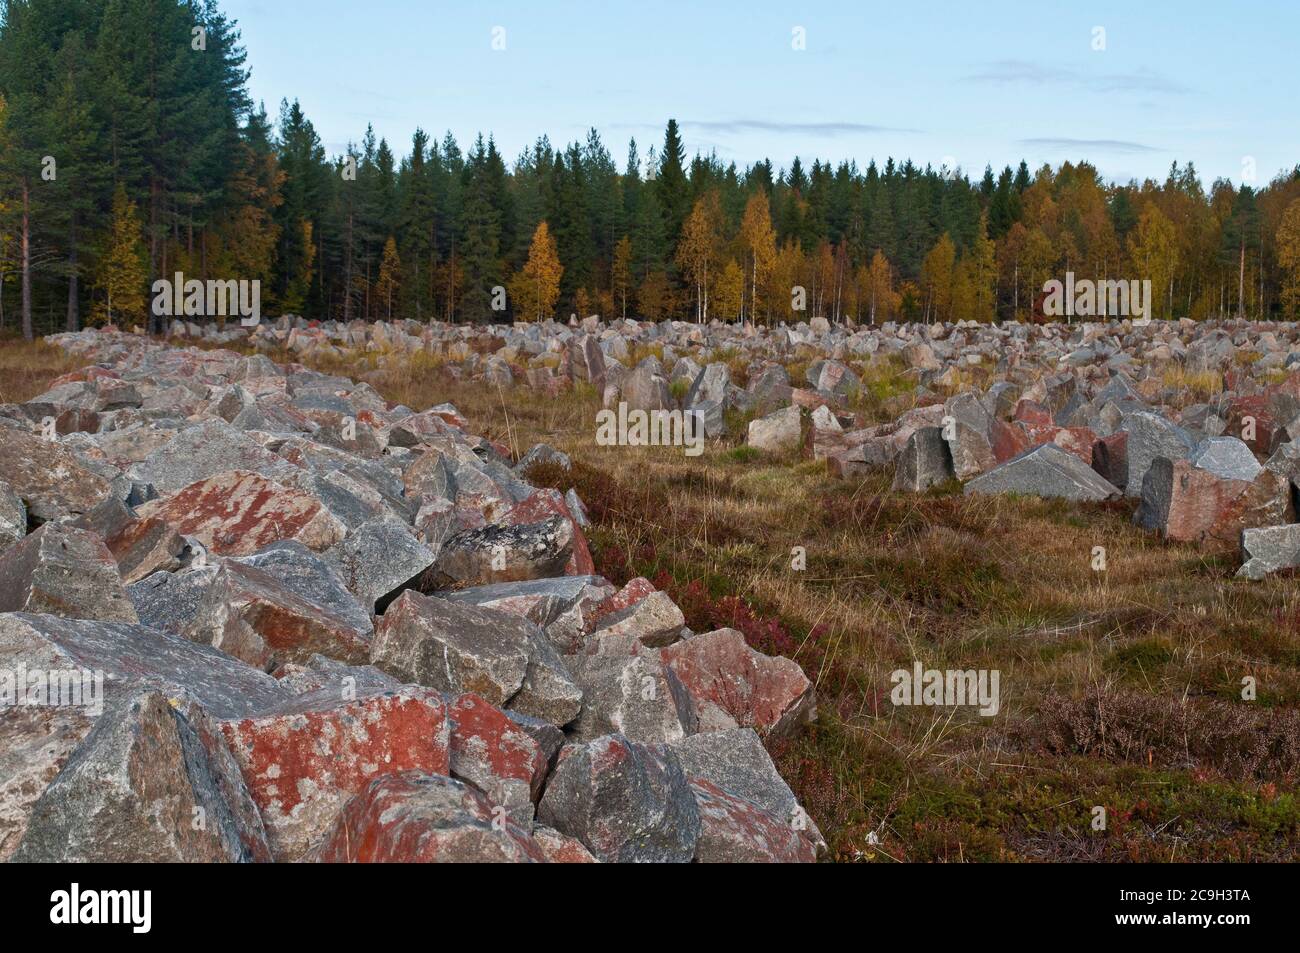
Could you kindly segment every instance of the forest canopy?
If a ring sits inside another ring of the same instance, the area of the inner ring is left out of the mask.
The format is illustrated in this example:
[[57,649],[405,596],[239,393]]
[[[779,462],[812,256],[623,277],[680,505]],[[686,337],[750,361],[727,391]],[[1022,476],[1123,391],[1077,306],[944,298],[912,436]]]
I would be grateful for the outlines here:
[[1173,164],[1165,181],[1110,183],[1087,161],[969,173],[901,160],[723,163],[713,154],[688,156],[674,119],[654,144],[631,143],[618,161],[594,128],[579,142],[555,145],[544,135],[509,163],[488,132],[462,147],[449,131],[439,139],[417,128],[406,143],[391,144],[367,128],[343,155],[330,156],[297,99],[283,99],[274,118],[250,99],[241,34],[213,0],[3,0],[0,28],[0,330],[20,326],[28,336],[90,324],[148,325],[151,283],[179,272],[192,279],[260,281],[263,309],[320,319],[494,321],[580,316],[780,321],[822,316],[834,321],[1026,319],[1045,281],[1072,272],[1079,278],[1152,280],[1154,317],[1295,317],[1300,307],[1300,165],[1259,188],[1218,179],[1206,189],[1191,162]]

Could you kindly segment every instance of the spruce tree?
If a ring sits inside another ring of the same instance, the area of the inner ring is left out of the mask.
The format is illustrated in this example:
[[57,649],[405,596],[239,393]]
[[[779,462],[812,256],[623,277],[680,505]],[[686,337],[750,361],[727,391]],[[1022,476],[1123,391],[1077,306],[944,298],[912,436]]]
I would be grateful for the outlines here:
[[663,148],[660,153],[654,183],[654,187],[664,220],[664,238],[669,248],[675,248],[679,238],[682,224],[690,209],[690,197],[684,169],[685,152],[676,120],[669,118],[666,129]]

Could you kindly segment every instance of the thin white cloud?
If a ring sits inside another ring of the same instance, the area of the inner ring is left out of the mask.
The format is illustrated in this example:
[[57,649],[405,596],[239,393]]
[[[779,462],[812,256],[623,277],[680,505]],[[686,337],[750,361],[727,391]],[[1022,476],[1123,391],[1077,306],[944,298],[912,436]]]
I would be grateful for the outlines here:
[[1154,147],[1131,141],[1108,139],[1086,139],[1059,137],[1042,137],[1018,140],[1021,145],[1059,150],[1085,150],[1089,152],[1102,152],[1128,154],[1148,153],[1163,151]]
[[887,133],[916,133],[920,130],[853,122],[836,121],[828,122],[776,122],[767,120],[737,119],[725,121],[683,120],[682,125],[684,129],[724,135],[739,134],[754,132],[781,134],[797,134],[833,137],[852,135]]
[[1051,85],[1081,88],[1100,93],[1153,93],[1179,95],[1191,92],[1188,87],[1146,68],[1128,72],[1111,72],[1046,65],[1018,59],[1002,59],[982,65],[963,78],[968,81],[1004,85],[1040,86]]

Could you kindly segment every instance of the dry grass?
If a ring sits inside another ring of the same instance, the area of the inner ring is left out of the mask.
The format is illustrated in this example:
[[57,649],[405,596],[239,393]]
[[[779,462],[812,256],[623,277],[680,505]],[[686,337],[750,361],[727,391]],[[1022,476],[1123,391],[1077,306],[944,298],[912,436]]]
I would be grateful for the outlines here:
[[[758,647],[796,657],[818,685],[821,718],[811,732],[774,752],[792,785],[829,836],[839,860],[1207,860],[1293,857],[1299,828],[1295,713],[1300,703],[1300,601],[1289,578],[1250,584],[1233,581],[1234,562],[1167,544],[1131,525],[1131,504],[1076,506],[1057,501],[961,497],[951,488],[912,498],[890,493],[887,471],[855,482],[834,480],[814,461],[772,460],[723,442],[693,460],[673,448],[602,448],[594,444],[594,394],[547,402],[521,388],[499,393],[477,385],[430,388],[429,401],[452,399],[476,426],[524,451],[536,440],[568,451],[578,464],[572,477],[542,471],[533,478],[565,487],[574,482],[600,524],[592,535],[601,570],[617,581],[643,574],[670,588],[695,628],[737,623]],[[889,701],[890,673],[918,659],[934,668],[999,669],[1003,711],[986,719],[969,709],[897,708]],[[1104,736],[1113,705],[1117,738],[1107,745],[1062,743],[1061,725],[1087,711]],[[1109,834],[1090,830],[1094,805],[1108,808]],[[1241,701],[1241,678],[1257,679],[1258,700]],[[790,568],[795,545],[807,549],[807,570]],[[1106,546],[1106,572],[1092,570],[1093,548]]]
[[0,403],[20,403],[31,399],[48,389],[50,381],[80,366],[82,362],[69,357],[66,353],[41,341],[27,342],[18,336],[0,336]]
[[1224,384],[1222,375],[1212,371],[1192,371],[1180,366],[1171,366],[1162,374],[1162,382],[1167,387],[1177,389],[1188,389],[1199,400],[1205,401],[1223,392]]
[[[1130,524],[1131,504],[1083,506],[1029,499],[963,497],[951,485],[921,496],[893,495],[887,471],[854,481],[834,480],[814,461],[770,459],[723,441],[692,460],[676,449],[598,447],[593,440],[598,397],[587,388],[551,401],[529,391],[452,383],[433,359],[414,364],[374,354],[347,356],[319,368],[364,378],[389,398],[419,409],[450,399],[485,434],[521,453],[542,440],[568,452],[576,462],[572,476],[547,469],[533,473],[536,482],[576,486],[598,523],[591,534],[599,569],[615,581],[645,574],[671,590],[695,629],[734,623],[759,647],[795,657],[818,685],[820,722],[799,738],[773,751],[783,772],[830,840],[833,859],[870,861],[1295,859],[1300,818],[1295,786],[1300,765],[1300,603],[1293,578],[1237,583],[1233,561],[1162,542]],[[996,669],[1001,673],[1002,711],[990,719],[967,709],[894,707],[889,674],[916,659],[933,668]],[[880,412],[909,396],[911,384],[899,367],[882,365],[866,371],[859,409]],[[1092,831],[1093,807],[1107,807],[1108,830]],[[1244,676],[1257,680],[1258,700],[1240,700]],[[1093,547],[1106,547],[1106,571],[1092,569]],[[791,550],[806,548],[807,569],[791,569]]]
[[[1291,579],[1234,582],[1233,562],[1162,542],[1130,524],[1131,504],[1083,507],[1055,501],[963,497],[949,490],[910,498],[888,492],[889,472],[858,481],[836,481],[813,461],[768,460],[721,443],[693,461],[676,449],[600,448],[593,442],[595,398],[545,402],[521,389],[502,395],[464,386],[436,397],[452,399],[480,427],[511,438],[521,452],[540,439],[566,450],[579,464],[573,478],[538,473],[562,485],[575,483],[600,523],[593,535],[601,570],[617,580],[643,574],[670,588],[696,628],[740,622],[754,644],[794,656],[819,686],[821,722],[805,736],[775,752],[783,771],[828,835],[837,860],[1197,860],[1293,858],[1300,826],[1294,713],[1300,702],[1300,604]],[[971,710],[896,707],[889,701],[890,673],[916,659],[928,667],[1000,670],[1003,708],[996,718],[982,718]],[[1127,742],[1118,747],[1063,744],[1053,732],[1072,711],[1111,711]],[[1094,805],[1108,808],[1109,834],[1090,830]],[[1258,700],[1241,701],[1241,678],[1257,679]],[[1107,571],[1092,570],[1093,547],[1106,546]],[[1137,729],[1146,710],[1162,713],[1147,736]],[[790,568],[794,546],[806,547],[807,570]],[[1269,739],[1264,748],[1242,746],[1253,737]]]

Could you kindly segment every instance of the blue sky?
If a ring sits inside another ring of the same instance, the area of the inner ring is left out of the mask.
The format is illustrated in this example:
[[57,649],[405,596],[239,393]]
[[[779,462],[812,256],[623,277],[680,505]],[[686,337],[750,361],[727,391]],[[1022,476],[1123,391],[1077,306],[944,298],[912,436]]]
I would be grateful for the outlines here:
[[[1110,179],[1163,178],[1172,161],[1192,160],[1206,183],[1218,176],[1240,182],[1252,158],[1259,184],[1300,161],[1300,127],[1295,110],[1300,4],[1278,0],[1242,5],[1202,0],[1123,2],[877,2],[585,2],[450,3],[415,0],[224,0],[221,7],[239,22],[249,57],[251,92],[275,114],[281,97],[298,98],[332,154],[361,137],[368,121],[403,154],[416,125],[439,137],[449,128],[464,146],[480,131],[493,133],[508,160],[544,132],[558,145],[581,137],[595,125],[621,167],[633,135],[644,154],[671,115],[682,125],[688,153],[713,151],[742,167],[766,156],[782,168],[795,156],[866,161],[893,155],[926,164],[955,163],[972,175],[1026,158],[1031,166],[1087,157]],[[807,48],[792,49],[795,27],[803,28]],[[505,50],[492,49],[496,27],[504,28]],[[1104,50],[1095,50],[1095,28],[1104,28]]]

